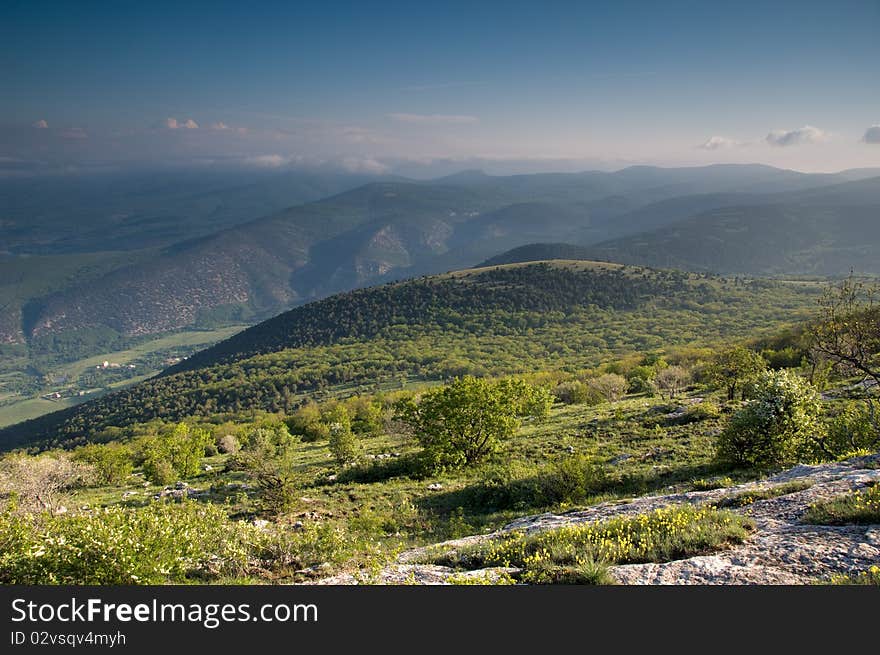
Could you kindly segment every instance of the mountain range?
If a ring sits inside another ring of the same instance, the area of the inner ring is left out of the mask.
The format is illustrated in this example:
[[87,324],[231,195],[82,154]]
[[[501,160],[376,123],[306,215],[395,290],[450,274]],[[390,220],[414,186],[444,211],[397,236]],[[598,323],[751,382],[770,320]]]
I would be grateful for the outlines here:
[[[668,267],[753,273],[836,274],[855,266],[869,272],[879,270],[868,253],[878,236],[873,227],[880,199],[880,170],[865,169],[832,174],[807,174],[755,165],[721,165],[697,168],[668,169],[639,166],[611,173],[544,174],[495,177],[473,170],[430,181],[390,179],[364,181],[363,176],[307,177],[276,176],[239,185],[186,193],[167,180],[144,186],[139,193],[109,194],[108,207],[129,196],[161,204],[169,197],[179,199],[180,213],[198,205],[205,209],[176,222],[171,212],[148,221],[125,238],[127,228],[75,214],[80,240],[44,238],[58,220],[38,221],[31,235],[14,218],[28,206],[14,203],[13,228],[4,222],[3,238],[15,266],[25,253],[46,250],[60,257],[79,247],[94,257],[90,267],[30,295],[19,292],[0,313],[0,340],[9,343],[32,343],[70,333],[135,337],[199,326],[257,321],[303,302],[361,286],[470,266],[510,249],[537,242],[561,242],[592,247],[584,257]],[[354,188],[255,218],[254,212],[293,196],[303,199],[348,185]],[[136,242],[150,246],[113,260],[109,253]],[[167,224],[188,226],[166,231]]]

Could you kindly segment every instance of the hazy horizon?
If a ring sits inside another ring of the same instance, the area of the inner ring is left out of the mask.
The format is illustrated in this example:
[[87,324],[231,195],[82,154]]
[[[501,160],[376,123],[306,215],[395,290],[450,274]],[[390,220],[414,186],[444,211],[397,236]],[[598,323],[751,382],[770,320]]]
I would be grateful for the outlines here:
[[434,7],[391,2],[370,8],[353,2],[309,7],[273,2],[244,7],[235,3],[151,3],[150,7],[49,2],[7,3],[0,14],[0,52],[6,96],[0,111],[0,175],[175,167],[227,167],[248,169],[325,168],[372,174],[395,173],[426,177],[468,167],[510,173],[618,169],[633,165],[672,167],[756,162],[807,173],[880,166],[880,39],[876,38],[880,4],[867,0],[840,2],[747,2],[738,4],[617,2],[547,3],[536,9],[502,3],[450,4]]

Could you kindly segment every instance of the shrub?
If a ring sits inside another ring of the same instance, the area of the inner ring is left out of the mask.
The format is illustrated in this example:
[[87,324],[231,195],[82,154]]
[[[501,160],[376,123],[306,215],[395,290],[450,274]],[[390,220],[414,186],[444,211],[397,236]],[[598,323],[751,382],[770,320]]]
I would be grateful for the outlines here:
[[199,474],[201,461],[205,454],[206,447],[211,441],[210,434],[205,430],[193,427],[182,421],[169,430],[164,430],[155,436],[142,438],[140,442],[143,467],[145,476],[151,481],[157,484],[168,484],[176,478],[190,477]]
[[246,433],[244,444],[240,452],[246,452],[255,454],[265,459],[284,458],[291,452],[296,442],[284,423],[257,426]]
[[336,462],[341,466],[356,461],[360,452],[359,444],[357,438],[352,430],[350,417],[344,405],[338,404],[328,413],[326,419],[329,429],[329,448]]
[[626,377],[628,384],[627,392],[631,393],[646,393],[652,396],[657,390],[654,380],[656,374],[656,370],[653,366],[641,365],[635,367],[627,373]]
[[299,408],[288,418],[286,422],[289,429],[292,434],[299,435],[304,442],[313,442],[325,440],[329,438],[329,428],[323,420],[320,409],[316,403],[310,401]]
[[346,405],[351,421],[351,430],[356,434],[362,435],[377,436],[383,432],[384,426],[384,414],[382,405],[367,397],[360,396],[348,401]]
[[614,402],[620,400],[627,392],[629,384],[624,376],[614,373],[609,373],[593,378],[587,381],[588,386],[604,400],[610,402]]
[[146,479],[157,485],[171,485],[178,477],[170,460],[157,456],[151,455],[144,461],[143,468],[144,475]]
[[820,410],[819,398],[814,388],[796,374],[786,370],[764,372],[754,384],[753,399],[733,415],[728,425],[719,436],[716,445],[718,459],[734,464],[762,468],[777,466],[793,462],[799,454],[807,450],[820,428],[818,417]]
[[704,401],[699,403],[695,403],[686,407],[683,414],[674,422],[681,425],[713,419],[720,417],[721,411],[717,404],[710,401]]
[[662,397],[666,394],[670,399],[675,397],[676,394],[681,391],[687,386],[691,379],[691,372],[682,366],[669,366],[660,370],[654,378],[654,382]]
[[12,500],[18,509],[24,511],[32,511],[57,507],[66,492],[93,480],[93,468],[84,462],[73,461],[66,453],[52,453],[34,457],[25,455],[9,455],[0,460],[0,500]]
[[875,449],[880,442],[880,438],[872,420],[870,410],[866,404],[855,402],[850,402],[829,422],[826,436],[823,443],[825,453],[829,456],[839,456],[864,449]]
[[108,443],[106,444],[91,444],[80,447],[73,451],[72,456],[75,461],[83,462],[93,467],[96,482],[108,485],[120,485],[132,474],[134,464],[132,452],[128,446],[117,443]]
[[587,403],[595,394],[584,382],[577,380],[566,382],[557,385],[553,391],[554,396],[558,401],[568,405]]
[[217,446],[220,453],[227,454],[235,454],[240,449],[240,444],[235,435],[227,434],[222,436],[218,439]]
[[608,478],[605,469],[592,457],[581,453],[557,458],[546,467],[539,475],[541,497],[547,503],[578,503],[603,490],[608,485]]

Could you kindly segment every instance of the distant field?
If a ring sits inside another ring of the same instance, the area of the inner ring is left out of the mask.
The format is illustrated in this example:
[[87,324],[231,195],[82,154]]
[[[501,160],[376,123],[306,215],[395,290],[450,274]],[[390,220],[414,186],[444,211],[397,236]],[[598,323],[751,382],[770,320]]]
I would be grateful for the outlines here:
[[[82,374],[106,361],[127,365],[155,353],[181,348],[192,348],[209,345],[226,338],[242,330],[245,326],[232,326],[213,330],[187,331],[158,338],[126,350],[105,353],[60,366],[51,372],[55,377],[65,376],[73,382]],[[60,385],[56,388],[42,389],[39,394],[23,397],[5,390],[3,380],[18,377],[15,373],[0,375],[0,428],[79,404],[95,398],[106,389],[116,389],[140,382],[158,373],[161,367],[155,367],[148,370],[137,370],[138,375],[129,379],[108,383],[105,388],[88,389],[87,395],[61,398],[57,400],[47,400],[39,396],[53,391],[70,389],[70,384]]]

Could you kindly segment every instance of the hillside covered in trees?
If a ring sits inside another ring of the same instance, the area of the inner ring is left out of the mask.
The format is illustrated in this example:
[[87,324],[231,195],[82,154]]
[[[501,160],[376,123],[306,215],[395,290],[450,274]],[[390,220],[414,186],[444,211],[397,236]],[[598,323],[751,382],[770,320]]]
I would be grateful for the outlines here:
[[812,311],[819,285],[735,279],[588,262],[558,261],[475,269],[350,292],[302,306],[249,329],[170,368],[162,376],[87,403],[0,431],[0,442],[6,447],[38,443],[71,444],[97,438],[104,429],[157,419],[167,420],[255,411],[291,411],[310,396],[336,390],[393,389],[413,380],[436,381],[463,374],[500,375],[545,369],[573,369],[595,365],[612,354],[643,352],[666,346],[767,333]]

